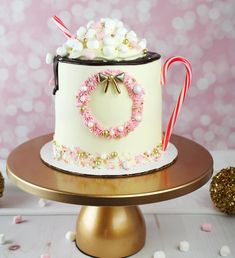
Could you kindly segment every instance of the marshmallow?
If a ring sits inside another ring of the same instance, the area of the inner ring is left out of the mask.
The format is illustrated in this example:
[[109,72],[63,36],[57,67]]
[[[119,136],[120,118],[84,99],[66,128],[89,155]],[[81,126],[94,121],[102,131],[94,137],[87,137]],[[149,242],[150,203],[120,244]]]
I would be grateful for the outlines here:
[[129,48],[127,45],[123,44],[122,43],[119,47],[120,52],[124,53],[128,52]]
[[76,40],[74,43],[73,48],[73,50],[78,51],[84,50],[83,49],[83,45],[80,41]]
[[5,236],[4,234],[0,234],[0,245],[2,245],[6,243]]
[[82,26],[77,30],[77,34],[76,32],[78,38],[81,39],[83,39],[87,30],[86,29],[84,26]]
[[54,57],[51,53],[47,53],[46,58],[46,64],[52,64],[53,63],[53,59]]
[[211,232],[212,230],[212,224],[208,223],[203,223],[201,227],[201,230],[207,232]]
[[67,55],[67,49],[64,47],[60,47],[56,49],[58,50],[56,52],[59,56],[63,57]]
[[16,216],[14,216],[13,219],[13,223],[15,224],[19,224],[23,222],[22,216],[18,215]]
[[77,58],[81,56],[81,51],[71,51],[70,55],[69,53],[69,58]]
[[97,40],[88,40],[87,45],[88,49],[98,49],[99,47],[99,41]]
[[87,23],[87,28],[93,27],[92,26],[95,22],[92,20]]
[[86,34],[86,38],[90,39],[94,38],[97,32],[96,31],[96,30],[90,28],[90,30],[89,28]]
[[146,39],[142,39],[138,44],[142,49],[146,49],[147,43]]
[[104,39],[104,44],[110,46],[115,46],[117,43],[117,39],[116,41],[114,37],[106,36]]
[[130,41],[136,42],[137,40],[137,36],[135,32],[133,31],[131,31],[127,33],[126,38]]
[[185,241],[181,241],[179,244],[179,250],[182,252],[188,252],[189,250],[189,246],[190,248],[189,242]]
[[76,240],[76,234],[73,232],[72,231],[68,231],[65,236],[66,239],[70,241],[71,241],[71,242]]
[[220,256],[225,257],[229,255],[230,255],[231,252],[229,247],[225,245],[223,246],[222,246],[219,253],[220,253]]
[[103,49],[103,54],[106,56],[114,56],[116,54],[116,50],[114,46],[104,46]]
[[154,258],[166,258],[166,256],[164,252],[164,251],[159,250],[161,251],[156,251],[154,254]]
[[116,32],[117,35],[125,36],[126,32],[127,34],[127,29],[124,27],[120,27]]
[[75,43],[75,40],[73,39],[68,39],[66,42],[66,46],[70,47],[68,48],[73,48]]
[[41,198],[42,199],[39,199],[38,203],[40,207],[44,207],[47,206],[47,201]]
[[43,254],[39,257],[42,258],[50,258],[52,257],[48,254]]

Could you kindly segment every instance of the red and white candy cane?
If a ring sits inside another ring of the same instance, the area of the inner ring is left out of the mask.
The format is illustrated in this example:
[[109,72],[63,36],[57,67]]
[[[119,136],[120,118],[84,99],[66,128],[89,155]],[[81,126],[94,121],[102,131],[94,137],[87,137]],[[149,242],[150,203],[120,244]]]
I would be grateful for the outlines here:
[[166,74],[168,69],[172,63],[177,62],[183,63],[186,69],[186,76],[183,87],[178,98],[176,105],[171,115],[165,134],[162,141],[163,149],[165,151],[168,145],[169,140],[171,136],[172,132],[174,126],[180,110],[187,93],[188,90],[191,83],[192,77],[192,70],[191,65],[188,60],[182,57],[176,56],[168,59],[164,64],[162,68],[161,79],[161,83],[163,86],[166,82]]
[[60,29],[67,38],[71,38],[72,36],[71,32],[69,30],[65,25],[60,18],[55,15],[55,16],[52,17],[52,19],[55,23]]

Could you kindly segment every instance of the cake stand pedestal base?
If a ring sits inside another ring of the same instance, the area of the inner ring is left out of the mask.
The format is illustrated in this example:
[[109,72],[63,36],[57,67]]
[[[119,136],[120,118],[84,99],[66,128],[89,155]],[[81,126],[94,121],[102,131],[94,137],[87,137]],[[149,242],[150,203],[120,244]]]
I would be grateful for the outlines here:
[[132,255],[140,250],[145,245],[146,231],[145,222],[142,214],[138,206],[102,206],[98,207],[90,206],[84,206],[81,210],[77,220],[76,235],[76,244],[81,251],[87,254],[95,257],[110,258],[110,257],[115,258],[126,257]]

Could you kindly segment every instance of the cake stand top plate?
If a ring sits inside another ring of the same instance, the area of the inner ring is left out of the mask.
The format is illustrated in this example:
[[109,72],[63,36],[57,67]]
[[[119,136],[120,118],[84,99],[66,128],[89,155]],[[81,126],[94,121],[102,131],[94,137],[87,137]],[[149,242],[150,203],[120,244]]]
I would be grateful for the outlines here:
[[52,139],[52,134],[35,138],[17,147],[9,156],[7,162],[7,172],[9,177],[18,187],[27,192],[44,198],[67,203],[95,206],[119,206],[143,204],[161,201],[181,196],[191,192],[197,189],[207,182],[211,176],[213,171],[213,160],[209,152],[202,146],[186,138],[174,135],[171,138],[171,142],[178,148],[178,157],[175,163],[164,169],[141,175],[112,178],[82,176],[61,172],[47,166],[41,161],[39,151],[44,144]]

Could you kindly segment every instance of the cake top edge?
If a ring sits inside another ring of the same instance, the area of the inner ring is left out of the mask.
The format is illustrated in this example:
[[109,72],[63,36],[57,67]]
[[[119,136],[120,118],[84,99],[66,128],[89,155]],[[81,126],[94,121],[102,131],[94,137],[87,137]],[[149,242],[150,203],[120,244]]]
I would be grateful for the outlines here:
[[115,60],[95,59],[90,60],[84,59],[80,59],[64,57],[58,55],[54,57],[54,62],[71,63],[75,64],[88,65],[97,65],[95,66],[104,65],[138,65],[152,62],[161,58],[161,55],[157,53],[148,51],[144,56],[129,60]]
[[[79,27],[76,33],[68,35],[64,33],[68,40],[61,46],[57,48],[56,54],[62,57],[66,57],[70,59],[77,59],[92,60],[96,59],[109,60],[115,60],[119,61],[124,60],[134,60],[143,57],[147,54],[147,42],[145,38],[138,37],[136,33],[132,30],[127,28],[122,21],[117,19],[107,18],[102,18],[97,21],[89,21],[86,26]],[[54,18],[54,20],[58,27],[58,17]],[[61,24],[59,24],[59,28],[61,29]],[[62,23],[61,19],[59,22]]]

